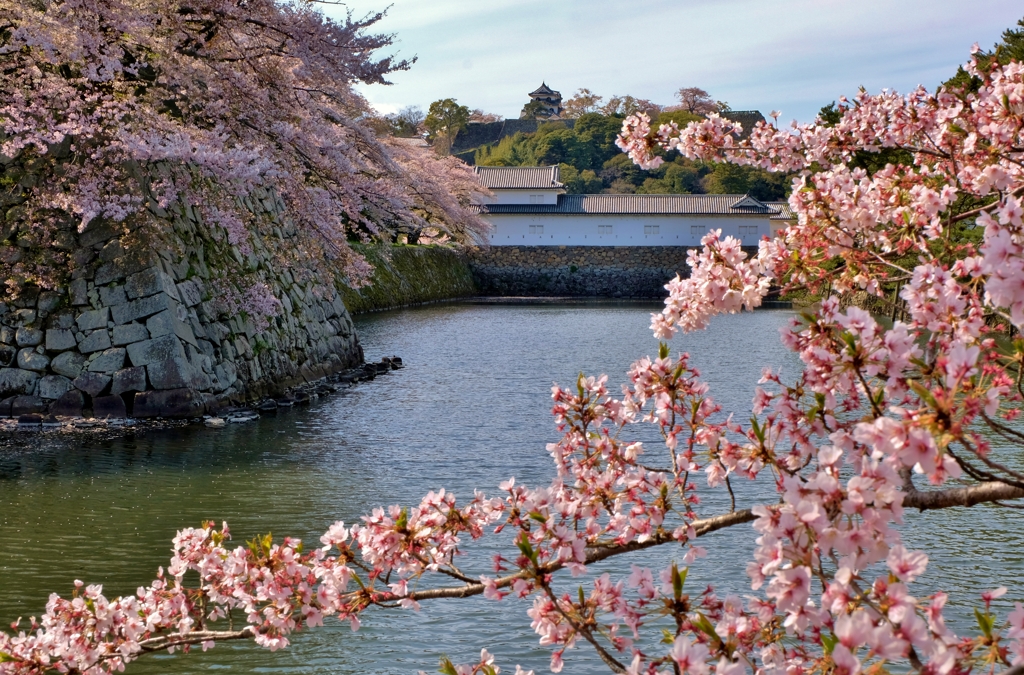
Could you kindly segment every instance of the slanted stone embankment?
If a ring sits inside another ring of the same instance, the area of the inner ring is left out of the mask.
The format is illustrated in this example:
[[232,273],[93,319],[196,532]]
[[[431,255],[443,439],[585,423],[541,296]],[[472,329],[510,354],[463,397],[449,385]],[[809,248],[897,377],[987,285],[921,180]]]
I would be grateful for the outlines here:
[[[256,223],[259,233],[246,254],[228,242],[225,230],[205,224],[198,211],[186,204],[163,209],[151,203],[149,219],[131,228],[96,220],[70,241],[63,241],[75,260],[74,272],[64,287],[49,291],[28,288],[8,303],[0,303],[0,417],[37,413],[67,416],[125,417],[189,417],[278,394],[298,384],[311,382],[363,363],[362,351],[338,289],[342,280],[310,279],[279,254],[296,234],[284,214],[284,203],[269,191],[258,191],[240,205]],[[277,315],[261,318],[242,302],[225,302],[225,297],[245,297],[246,286],[259,281],[281,302]]]

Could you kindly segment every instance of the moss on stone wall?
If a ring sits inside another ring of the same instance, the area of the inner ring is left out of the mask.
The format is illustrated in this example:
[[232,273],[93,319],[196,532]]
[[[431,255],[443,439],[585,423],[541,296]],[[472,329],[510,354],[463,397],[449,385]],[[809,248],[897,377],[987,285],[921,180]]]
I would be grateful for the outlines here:
[[357,289],[340,287],[344,302],[350,313],[357,313],[405,306],[474,295],[477,291],[464,254],[445,246],[395,245],[357,245],[352,246],[365,256],[374,269],[373,279],[370,285]]

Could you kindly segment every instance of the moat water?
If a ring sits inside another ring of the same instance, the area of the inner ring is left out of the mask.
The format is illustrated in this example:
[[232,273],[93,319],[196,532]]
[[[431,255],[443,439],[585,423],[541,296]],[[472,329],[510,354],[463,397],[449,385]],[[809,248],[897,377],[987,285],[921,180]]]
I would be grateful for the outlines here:
[[[312,543],[334,520],[354,521],[377,505],[416,503],[425,492],[444,486],[464,498],[476,488],[498,495],[497,485],[511,476],[531,485],[547,484],[555,472],[544,445],[558,438],[550,413],[551,383],[572,384],[578,373],[606,374],[617,392],[633,359],[658,350],[647,326],[656,305],[601,305],[589,306],[441,306],[363,316],[356,323],[369,360],[396,353],[404,358],[406,368],[281,415],[218,430],[195,427],[103,442],[53,444],[21,450],[0,450],[0,624],[41,613],[50,592],[68,593],[74,579],[103,584],[107,596],[133,592],[167,562],[174,530],[210,519],[229,522],[237,544],[259,533],[300,536]],[[291,648],[273,654],[248,643],[220,644],[207,653],[150,656],[129,667],[128,673],[205,673],[211,671],[345,674],[435,672],[440,655],[469,662],[486,646],[510,672],[517,663],[547,673],[549,650],[539,647],[522,601],[492,602],[479,598],[425,604],[420,612],[393,610],[368,612],[358,633],[337,622],[296,636]],[[1005,584],[1011,589],[1000,606],[1024,599],[1017,578],[1024,567],[1019,512],[983,507],[910,516],[909,545],[926,546],[932,560],[926,582],[912,589],[919,596],[939,587],[952,592],[954,626],[967,628],[970,608],[981,591]],[[689,351],[725,410],[749,411],[754,385],[765,365],[796,373],[796,358],[779,344],[778,331],[793,313],[768,310],[717,319],[708,331],[675,339],[673,349]],[[747,525],[702,540],[710,555],[692,566],[688,584],[694,592],[713,582],[722,592],[749,593],[745,567],[756,536]],[[592,673],[606,670],[590,649],[583,645],[567,654],[565,673]],[[628,570],[630,563],[666,564],[680,549],[665,546],[654,554],[608,561],[602,569]],[[471,574],[490,573],[489,548],[469,555],[462,568]],[[771,485],[744,483],[737,490],[741,506],[768,495]],[[724,495],[712,491],[703,506],[710,515],[724,507]],[[652,442],[656,436],[644,429],[637,437]]]

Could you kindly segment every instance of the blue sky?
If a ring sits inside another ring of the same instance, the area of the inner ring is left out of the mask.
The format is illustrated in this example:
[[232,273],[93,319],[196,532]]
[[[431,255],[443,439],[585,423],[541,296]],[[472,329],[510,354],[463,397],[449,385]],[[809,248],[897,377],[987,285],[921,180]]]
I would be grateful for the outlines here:
[[[543,81],[567,97],[582,86],[602,95],[627,94],[667,104],[680,87],[700,86],[735,109],[782,110],[780,121],[810,121],[821,106],[864,85],[870,92],[886,88],[905,91],[920,83],[933,88],[967,60],[973,42],[989,47],[1024,14],[1024,2],[1012,0],[636,0],[396,0],[379,29],[396,34],[395,50],[400,56],[420,58],[411,71],[394,75],[392,86],[364,86],[359,89],[383,113],[409,105],[425,108],[435,99],[453,97],[466,106],[516,118],[529,93]],[[355,0],[346,4],[357,17],[384,7],[387,0]]]

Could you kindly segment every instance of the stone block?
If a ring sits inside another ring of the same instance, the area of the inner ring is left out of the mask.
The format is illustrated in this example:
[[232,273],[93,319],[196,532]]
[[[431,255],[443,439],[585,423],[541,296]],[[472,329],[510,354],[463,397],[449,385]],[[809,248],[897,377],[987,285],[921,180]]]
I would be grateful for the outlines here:
[[145,391],[147,387],[146,372],[145,368],[140,366],[121,369],[114,373],[111,388],[111,394],[118,395],[130,391],[140,392]]
[[100,219],[95,219],[90,222],[85,231],[79,235],[79,245],[82,247],[91,247],[96,244],[105,242],[119,235],[119,233],[115,226],[108,221],[104,221]]
[[143,418],[152,417],[181,418],[193,417],[201,415],[205,412],[204,400],[201,394],[190,389],[182,388],[162,391],[148,391],[135,394],[133,413],[135,417]]
[[48,368],[50,361],[49,357],[38,353],[32,348],[23,348],[18,352],[17,359],[18,367],[24,370],[43,372]]
[[122,256],[104,264],[97,268],[94,279],[96,285],[101,286],[130,276],[140,272],[152,266],[154,262],[154,255],[150,249],[140,250],[133,250]]
[[75,319],[74,312],[68,310],[64,310],[52,316],[47,327],[54,329],[68,330],[75,328]]
[[19,325],[27,325],[32,324],[36,321],[37,313],[35,309],[20,309],[10,313],[13,318],[13,323]]
[[17,327],[15,338],[19,347],[36,346],[43,342],[43,331],[34,328],[26,327]]
[[177,284],[178,294],[180,299],[183,304],[188,307],[192,307],[198,304],[202,301],[202,294],[201,290],[194,280],[187,280]]
[[113,331],[113,340],[112,342],[114,346],[122,346],[149,339],[150,335],[145,325],[138,323],[131,323],[127,324],[114,326]]
[[7,418],[11,416],[12,403],[16,397],[12,396],[0,400],[0,417]]
[[45,346],[48,351],[65,351],[73,348],[77,346],[77,342],[73,331],[64,329],[48,329],[46,332]]
[[49,375],[42,377],[39,381],[38,394],[41,398],[51,400],[58,399],[68,391],[72,389],[72,383],[70,379],[64,376],[58,375]]
[[175,336],[164,336],[132,344],[127,347],[127,353],[132,365],[137,366],[143,366],[170,358],[179,359],[187,363],[187,357],[179,339]]
[[82,278],[73,280],[70,285],[71,304],[75,306],[87,305],[89,302],[87,292],[88,288],[86,279]]
[[161,293],[165,293],[170,297],[176,300],[181,300],[173,279],[159,268],[150,268],[129,277],[125,285],[125,289],[129,299],[141,298]]
[[15,344],[15,328],[10,327],[6,326],[2,326],[0,329],[0,342],[7,344]]
[[195,379],[195,371],[186,359],[167,358],[163,360],[149,363],[146,367],[149,383],[155,389],[173,389],[192,386]]
[[43,291],[40,295],[37,301],[36,306],[38,311],[50,313],[58,307],[61,301],[61,294],[51,291]]
[[156,314],[167,309],[177,310],[177,303],[164,292],[154,295],[130,301],[112,308],[112,315],[115,324],[120,325]]
[[[172,334],[197,347],[197,342],[191,327],[182,321],[176,313],[171,310],[165,310],[147,319],[146,324],[150,337],[154,338]],[[183,311],[184,307],[178,304],[177,309]]]
[[15,363],[17,351],[15,347],[4,345],[0,347],[0,366],[7,367]]
[[110,315],[110,311],[107,307],[103,309],[86,311],[79,315],[76,321],[80,331],[94,330],[100,328],[106,328]]
[[85,372],[73,381],[74,386],[78,389],[92,397],[95,397],[105,393],[108,389],[111,383],[112,378],[108,375],[90,372]]
[[64,394],[50,405],[49,412],[52,415],[70,417],[81,417],[84,404],[84,397],[81,391],[75,389],[71,389]]
[[101,261],[106,262],[112,261],[123,255],[125,251],[119,240],[111,240],[105,245],[101,249],[98,257]]
[[101,330],[95,330],[84,338],[79,344],[79,351],[85,354],[105,350],[111,347],[111,344],[109,332],[105,328]]
[[99,288],[100,299],[102,304],[107,307],[111,307],[125,303],[127,299],[124,286],[116,285],[107,285]]
[[55,357],[50,364],[50,368],[56,373],[74,379],[80,375],[85,365],[86,360],[85,356],[77,352],[64,352]]
[[123,419],[127,417],[126,407],[123,399],[120,396],[112,395],[93,398],[93,416],[97,418],[114,419]]
[[126,352],[124,347],[115,347],[106,349],[88,365],[88,371],[110,374],[123,368]]
[[37,414],[46,413],[48,405],[39,397],[35,396],[17,396],[12,403],[11,412],[11,416],[15,417],[23,415]]

